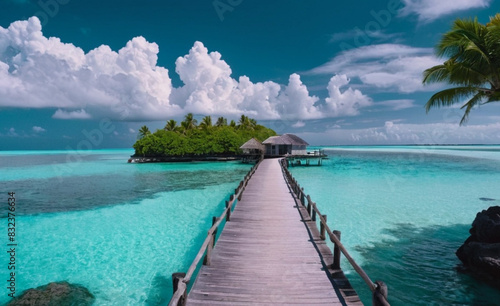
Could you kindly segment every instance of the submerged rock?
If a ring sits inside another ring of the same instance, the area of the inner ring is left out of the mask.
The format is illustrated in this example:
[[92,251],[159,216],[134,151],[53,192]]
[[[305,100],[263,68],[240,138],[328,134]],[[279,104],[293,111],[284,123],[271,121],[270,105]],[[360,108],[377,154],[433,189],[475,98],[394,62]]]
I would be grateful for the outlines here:
[[14,299],[6,305],[25,305],[48,306],[70,305],[73,306],[86,306],[94,304],[95,297],[91,294],[87,288],[76,284],[71,284],[67,282],[53,282],[46,285],[38,287],[34,289],[29,289],[23,292],[22,295]]
[[469,231],[471,235],[456,252],[457,256],[468,270],[474,274],[486,275],[497,281],[500,277],[500,206],[493,206],[477,214],[475,219],[472,224],[472,228]]

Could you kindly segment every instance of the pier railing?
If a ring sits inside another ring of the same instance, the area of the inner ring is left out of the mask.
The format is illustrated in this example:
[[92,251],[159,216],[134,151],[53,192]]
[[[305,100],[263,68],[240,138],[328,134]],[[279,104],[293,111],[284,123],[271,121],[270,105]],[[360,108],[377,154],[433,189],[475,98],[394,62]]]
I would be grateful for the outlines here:
[[207,236],[197,254],[186,273],[178,272],[172,274],[173,288],[174,293],[168,305],[171,306],[181,306],[186,305],[188,285],[200,262],[204,255],[203,265],[211,266],[211,256],[213,248],[215,244],[218,229],[225,217],[226,222],[230,221],[232,208],[236,200],[240,200],[242,194],[250,179],[257,169],[262,159],[262,157],[250,170],[248,173],[238,186],[225,204],[225,208],[219,217],[213,217],[212,222],[212,226],[208,231]]
[[341,234],[339,231],[331,230],[327,223],[327,215],[323,215],[317,207],[316,203],[312,201],[310,196],[304,193],[304,188],[301,188],[296,180],[288,170],[286,158],[280,160],[280,163],[283,169],[287,179],[295,195],[302,205],[306,207],[312,221],[320,220],[320,237],[322,240],[326,240],[326,234],[334,245],[333,252],[333,261],[330,267],[333,270],[340,270],[340,258],[342,253],[354,269],[368,286],[372,294],[372,304],[378,306],[382,306],[390,305],[387,300],[388,289],[385,283],[381,281],[373,282],[362,268],[357,264],[343,245],[340,240]]

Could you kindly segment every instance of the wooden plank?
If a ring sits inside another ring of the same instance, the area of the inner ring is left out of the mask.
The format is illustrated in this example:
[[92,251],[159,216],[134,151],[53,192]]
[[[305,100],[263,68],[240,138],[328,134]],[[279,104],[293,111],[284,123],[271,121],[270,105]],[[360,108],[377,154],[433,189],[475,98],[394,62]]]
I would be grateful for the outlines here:
[[212,305],[234,305],[253,304],[262,305],[281,304],[310,305],[315,304],[346,305],[342,294],[339,299],[338,289],[326,271],[325,260],[332,260],[331,252],[324,241],[320,241],[318,229],[314,232],[312,225],[304,222],[298,205],[283,176],[278,159],[267,159],[262,162],[253,175],[231,215],[231,221],[227,222],[212,252],[210,266],[202,266],[188,296],[187,305],[207,304]]

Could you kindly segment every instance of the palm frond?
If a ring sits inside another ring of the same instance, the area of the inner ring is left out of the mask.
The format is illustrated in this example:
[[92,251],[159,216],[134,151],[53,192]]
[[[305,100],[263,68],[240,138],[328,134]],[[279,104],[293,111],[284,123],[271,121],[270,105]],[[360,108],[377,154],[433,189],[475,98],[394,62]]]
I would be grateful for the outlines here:
[[450,106],[454,104],[459,102],[465,98],[467,98],[474,94],[478,91],[476,87],[455,87],[457,88],[446,89],[436,93],[429,99],[425,106],[427,114],[431,108],[437,108],[445,106]]
[[479,69],[476,67],[469,65],[465,63],[454,63],[447,68],[450,70],[448,80],[451,84],[466,86],[481,86],[487,83],[493,84],[489,73],[485,74],[484,71],[489,72],[488,70],[484,69]]
[[[486,43],[494,62],[493,64],[495,69],[500,69],[500,13],[490,18],[490,22],[487,25],[488,32],[485,37]],[[499,73],[497,70],[497,74]]]
[[423,74],[423,83],[426,84],[439,82],[448,81],[449,77],[449,71],[445,64],[440,65],[434,66],[425,70]]
[[453,58],[458,62],[468,62],[471,64],[483,66],[487,65],[489,61],[488,53],[484,42],[487,31],[486,27],[478,22],[477,19],[457,19],[454,24],[451,31],[444,34],[436,50],[438,55]]
[[482,104],[485,104],[495,102],[500,102],[500,91],[496,91],[489,95],[487,101]]
[[465,108],[465,111],[463,116],[460,122],[460,125],[462,125],[468,121],[468,119],[470,112],[473,108],[475,106],[479,104],[485,97],[484,93],[480,92],[475,95],[467,102],[461,107],[461,109]]

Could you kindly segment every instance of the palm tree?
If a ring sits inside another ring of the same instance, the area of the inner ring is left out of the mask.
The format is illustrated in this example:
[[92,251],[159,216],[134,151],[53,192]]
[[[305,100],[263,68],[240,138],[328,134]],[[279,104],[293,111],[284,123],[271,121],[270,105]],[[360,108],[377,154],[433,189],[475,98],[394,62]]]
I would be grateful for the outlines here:
[[249,122],[252,129],[253,129],[257,127],[257,121],[254,119],[249,118]]
[[227,119],[223,117],[219,117],[217,120],[216,124],[214,125],[218,127],[224,126],[227,126]]
[[164,128],[167,131],[175,131],[177,128],[177,122],[174,120],[172,119],[168,121]]
[[440,42],[436,48],[437,55],[449,57],[444,63],[425,70],[424,74],[423,83],[447,82],[457,87],[443,90],[434,94],[425,105],[427,113],[432,108],[451,105],[461,102],[463,98],[469,100],[462,105],[465,110],[460,125],[466,122],[473,107],[487,103],[500,101],[500,14],[496,14],[486,25],[481,24],[475,19],[457,19],[454,23],[451,30],[443,35]]
[[238,123],[239,125],[238,127],[239,129],[252,130],[256,127],[257,123],[256,120],[250,118],[242,114]]
[[181,133],[185,135],[190,128],[189,127],[187,122],[186,121],[182,121],[180,125],[180,131],[183,132]]
[[139,129],[138,138],[141,139],[151,134],[150,130],[149,129],[145,124],[144,126],[143,126]]
[[189,130],[197,128],[196,127],[197,121],[194,117],[192,113],[188,113],[185,117],[184,121],[181,124],[182,128],[183,126],[185,130]]
[[207,129],[211,127],[212,127],[212,121],[211,116],[205,116],[202,120],[201,124],[200,122],[200,127],[203,129]]
[[239,126],[244,126],[248,124],[248,117],[244,115],[241,115],[240,119],[238,123]]
[[233,120],[231,120],[229,126],[233,128],[236,128],[236,122]]

